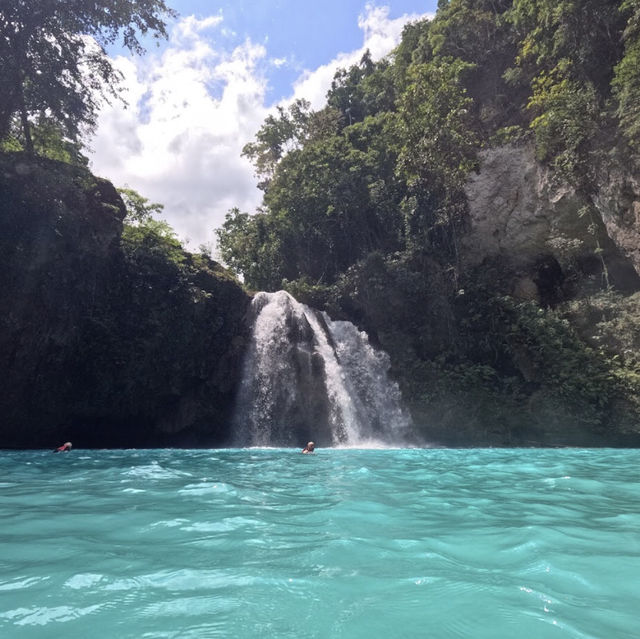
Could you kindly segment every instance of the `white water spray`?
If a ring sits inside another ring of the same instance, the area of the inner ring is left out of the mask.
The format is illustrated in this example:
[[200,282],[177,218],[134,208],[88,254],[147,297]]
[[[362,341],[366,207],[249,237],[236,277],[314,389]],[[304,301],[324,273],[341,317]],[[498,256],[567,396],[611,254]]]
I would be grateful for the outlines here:
[[298,445],[311,438],[322,445],[344,446],[403,444],[411,423],[402,408],[399,387],[388,378],[389,360],[387,355],[371,346],[366,335],[349,322],[331,321],[329,317],[301,304],[285,291],[274,293],[258,293],[252,302],[251,317],[253,324],[251,341],[245,361],[234,426],[239,445],[261,446]]

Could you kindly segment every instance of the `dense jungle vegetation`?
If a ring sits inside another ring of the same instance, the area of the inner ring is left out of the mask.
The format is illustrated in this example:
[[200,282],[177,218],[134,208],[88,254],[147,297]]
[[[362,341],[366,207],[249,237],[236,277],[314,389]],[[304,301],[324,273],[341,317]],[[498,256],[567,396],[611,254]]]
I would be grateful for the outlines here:
[[[575,424],[606,436],[607,429],[637,430],[640,381],[636,342],[621,351],[601,336],[616,314],[631,336],[639,330],[638,299],[629,302],[610,286],[605,263],[588,302],[565,286],[541,297],[541,303],[523,302],[510,296],[508,265],[492,263],[467,272],[461,267],[460,241],[468,222],[464,184],[477,167],[480,149],[507,143],[535,145],[536,156],[585,198],[584,215],[595,215],[591,204],[599,174],[614,160],[637,170],[640,117],[640,2],[633,0],[440,0],[436,19],[409,24],[396,51],[377,63],[366,53],[358,65],[337,72],[323,108],[314,112],[301,100],[267,118],[255,139],[243,151],[254,164],[264,195],[262,208],[254,214],[232,209],[218,233],[221,255],[250,288],[273,290],[283,287],[304,301],[357,322],[392,355],[393,371],[420,422],[446,421],[438,435],[451,442],[487,438],[497,441],[539,441],[540,431],[561,432]],[[591,310],[591,322],[576,322],[576,309],[587,304]],[[567,264],[563,276],[578,277]]]
[[375,64],[367,53],[359,64],[336,74],[324,108],[314,113],[302,100],[268,118],[254,140],[243,151],[253,161],[264,192],[264,207],[256,216],[232,210],[219,234],[223,257],[255,289],[274,289],[286,281],[304,281],[314,285],[333,285],[348,269],[374,251],[386,256],[400,252],[404,257],[426,254],[444,261],[456,270],[456,238],[464,227],[465,201],[462,189],[469,172],[476,168],[478,150],[484,146],[511,140],[534,139],[539,160],[552,164],[570,181],[588,193],[605,154],[618,152],[636,161],[640,118],[640,4],[636,1],[454,0],[440,2],[436,19],[407,25],[401,43],[390,57]]
[[[640,0],[440,0],[436,18],[406,25],[400,44],[389,57],[376,62],[366,53],[357,65],[337,72],[323,108],[314,112],[304,100],[276,109],[243,152],[253,163],[265,196],[258,212],[231,210],[218,234],[219,254],[249,290],[285,288],[301,300],[358,324],[391,355],[392,370],[426,438],[453,444],[637,443],[640,425],[640,294],[614,287],[598,245],[593,254],[598,267],[586,275],[571,259],[561,264],[543,254],[531,271],[540,293],[535,301],[513,296],[513,272],[508,262],[489,258],[478,268],[465,268],[461,241],[469,227],[469,203],[464,187],[479,168],[481,151],[506,144],[534,147],[537,159],[580,194],[586,204],[580,214],[598,222],[595,204],[599,177],[615,164],[637,176],[640,147]],[[36,11],[27,0],[0,0],[0,150],[87,168],[82,146],[94,125],[99,99],[118,99],[118,76],[102,47],[120,38],[135,54],[142,51],[139,34],[166,35],[164,19],[174,14],[162,0],[109,0],[110,12],[83,0],[41,0]],[[170,228],[153,217],[162,208],[129,189],[120,189],[128,214],[118,243],[123,259],[141,282],[155,281],[159,291],[166,273],[189,293],[199,269],[215,269],[206,255],[189,256]],[[562,271],[555,279],[536,279],[543,267]],[[92,84],[80,82],[83,67],[92,70]],[[94,35],[99,47],[90,47],[83,34]],[[587,278],[589,286],[574,285]]]
[[[142,43],[144,36],[167,38],[166,19],[177,15],[163,0],[109,0],[105,2],[87,2],[83,0],[39,0],[36,7],[30,0],[0,0],[0,152],[23,154],[32,158],[44,158],[87,169],[89,161],[83,151],[94,129],[101,101],[125,100],[120,87],[121,75],[107,54],[106,47],[117,42],[134,54],[142,55],[145,51]],[[174,267],[185,261],[180,243],[171,227],[153,217],[163,209],[162,204],[152,203],[131,189],[123,187],[120,192],[128,213],[121,245],[133,255],[138,255],[143,249],[162,256]]]

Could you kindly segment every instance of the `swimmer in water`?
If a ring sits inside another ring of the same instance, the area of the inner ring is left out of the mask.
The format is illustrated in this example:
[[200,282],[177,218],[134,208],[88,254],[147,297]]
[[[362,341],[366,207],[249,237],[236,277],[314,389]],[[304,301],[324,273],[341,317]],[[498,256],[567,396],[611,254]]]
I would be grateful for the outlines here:
[[308,443],[305,447],[301,452],[304,454],[307,454],[314,453],[315,446],[314,442],[308,442]]
[[53,452],[69,452],[72,448],[72,444],[71,442],[67,442],[55,449]]

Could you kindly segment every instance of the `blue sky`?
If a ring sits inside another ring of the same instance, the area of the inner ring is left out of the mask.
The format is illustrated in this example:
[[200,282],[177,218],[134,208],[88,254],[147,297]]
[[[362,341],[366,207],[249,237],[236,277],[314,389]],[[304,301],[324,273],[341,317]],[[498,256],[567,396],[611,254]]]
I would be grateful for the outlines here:
[[438,0],[381,0],[375,3],[364,0],[326,0],[304,4],[290,0],[167,0],[180,16],[169,25],[170,37],[158,47],[151,44],[144,58],[133,57],[118,49],[110,52],[123,74],[128,106],[113,104],[103,109],[91,150],[93,171],[112,180],[118,186],[130,186],[146,197],[165,205],[164,216],[193,251],[201,244],[213,244],[215,228],[220,226],[226,212],[233,206],[252,212],[261,200],[251,165],[241,155],[242,145],[251,140],[272,108],[304,96],[316,108],[321,107],[335,70],[356,63],[368,47],[376,60],[389,53],[398,42],[404,23],[434,14]]
[[[295,78],[306,69],[314,69],[333,59],[337,53],[351,51],[361,46],[362,32],[358,25],[358,17],[364,12],[365,3],[359,0],[326,0],[306,3],[294,0],[231,0],[215,4],[205,0],[173,0],[170,5],[182,15],[193,15],[200,18],[220,13],[229,34],[223,36],[225,45],[241,43],[247,37],[266,46],[271,59],[287,61],[283,65],[269,71],[270,86],[267,97],[273,101],[287,97]],[[406,15],[434,12],[438,0],[393,0],[379,5],[388,7],[391,20]]]

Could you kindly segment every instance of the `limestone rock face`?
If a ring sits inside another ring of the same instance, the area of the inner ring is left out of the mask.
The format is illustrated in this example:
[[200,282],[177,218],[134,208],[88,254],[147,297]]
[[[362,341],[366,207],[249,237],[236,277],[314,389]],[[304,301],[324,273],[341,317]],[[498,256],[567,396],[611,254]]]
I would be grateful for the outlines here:
[[620,167],[614,167],[602,180],[600,189],[595,199],[595,203],[611,238],[633,265],[636,271],[640,273],[640,178],[636,176],[631,176]]
[[516,260],[525,262],[548,249],[546,242],[549,237],[554,217],[550,204],[565,201],[571,194],[564,192],[550,193],[548,178],[529,152],[517,147],[502,147],[485,152],[481,158],[480,172],[470,177],[466,190],[470,208],[470,231],[462,240],[464,263],[470,267],[476,266],[489,256],[504,254],[512,255]]
[[640,204],[637,183],[620,175],[611,177],[591,207],[587,199],[536,160],[533,149],[526,146],[503,146],[482,152],[479,172],[470,177],[466,189],[469,205],[469,232],[463,237],[461,254],[464,268],[475,268],[488,258],[501,258],[511,263],[520,280],[512,293],[535,300],[528,278],[540,279],[539,268],[540,261],[555,261],[565,274],[571,270],[577,280],[605,280],[623,291],[636,291],[640,283]]

